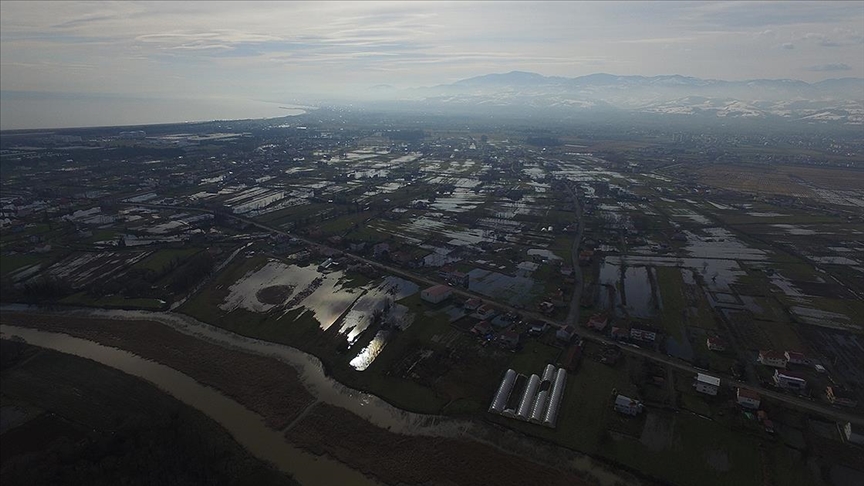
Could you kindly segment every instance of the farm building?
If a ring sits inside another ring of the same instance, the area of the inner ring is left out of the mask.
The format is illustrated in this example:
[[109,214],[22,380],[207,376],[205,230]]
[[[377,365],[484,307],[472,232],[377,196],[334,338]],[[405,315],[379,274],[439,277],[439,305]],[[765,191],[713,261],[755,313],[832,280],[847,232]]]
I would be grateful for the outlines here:
[[496,413],[507,417],[544,425],[551,428],[555,428],[558,413],[566,382],[567,375],[565,369],[557,369],[553,364],[548,364],[543,371],[542,378],[535,373],[528,378],[524,375],[517,374],[513,369],[507,370],[489,408],[489,413]]
[[793,351],[785,351],[784,355],[788,363],[800,365],[809,365],[810,361],[804,353]]
[[627,415],[635,416],[642,412],[644,407],[641,402],[622,395],[617,395],[614,404],[614,410]]
[[527,386],[520,402],[517,414],[519,419],[528,420],[531,412],[535,403],[537,389],[538,389],[541,381],[540,377],[534,373],[529,379]]
[[738,388],[736,398],[738,404],[743,407],[755,410],[759,408],[760,404],[760,398],[759,394],[751,390],[746,389],[742,388]]
[[826,387],[826,395],[830,403],[853,408],[857,406],[857,400],[854,394],[850,391],[842,387],[830,385]]
[[774,382],[778,387],[789,390],[798,391],[803,391],[807,385],[806,380],[802,377],[794,373],[786,371],[775,370],[773,378]]
[[583,347],[579,344],[574,344],[568,347],[560,364],[561,367],[572,372],[577,369],[581,361],[583,354]]
[[505,374],[491,405],[490,404],[489,412],[500,413],[504,410],[511,392],[516,381],[517,374],[514,370],[508,369]]
[[555,428],[561,400],[563,396],[567,375],[565,369],[558,369],[551,390],[549,402],[543,421],[544,425],[551,428]]
[[763,365],[786,369],[787,359],[784,353],[778,351],[762,350],[759,354],[757,361]]
[[851,424],[850,422],[846,422],[842,427],[843,437],[848,441],[860,445],[864,445],[864,431],[860,426]]
[[707,337],[707,349],[714,351],[726,351],[726,343],[721,339],[715,336]]
[[694,382],[694,386],[696,391],[713,396],[716,396],[720,385],[720,379],[712,376],[701,373],[698,373]]
[[436,285],[423,290],[420,295],[422,300],[435,304],[439,303],[449,298],[452,294],[452,290],[449,286],[443,285]]

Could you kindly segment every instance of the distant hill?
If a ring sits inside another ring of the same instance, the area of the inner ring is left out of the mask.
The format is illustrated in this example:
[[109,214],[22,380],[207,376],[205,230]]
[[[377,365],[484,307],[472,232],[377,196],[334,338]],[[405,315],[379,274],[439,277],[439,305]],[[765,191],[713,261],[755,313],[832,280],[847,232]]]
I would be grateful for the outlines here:
[[497,108],[525,107],[536,110],[593,111],[625,110],[645,113],[724,118],[766,118],[821,123],[864,124],[864,78],[831,79],[815,83],[786,79],[762,79],[735,81],[696,78],[678,75],[647,76],[624,76],[602,73],[572,78],[548,76],[529,72],[513,71],[478,76],[443,85],[403,90],[391,89],[374,89],[381,96],[430,107]]

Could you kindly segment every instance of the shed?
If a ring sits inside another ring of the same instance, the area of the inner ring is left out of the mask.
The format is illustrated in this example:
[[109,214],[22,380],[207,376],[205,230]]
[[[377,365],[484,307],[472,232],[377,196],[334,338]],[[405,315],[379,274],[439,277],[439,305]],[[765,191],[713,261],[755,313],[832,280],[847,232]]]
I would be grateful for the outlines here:
[[421,291],[421,299],[428,302],[435,304],[439,303],[449,298],[452,294],[452,288],[445,285],[436,285]]

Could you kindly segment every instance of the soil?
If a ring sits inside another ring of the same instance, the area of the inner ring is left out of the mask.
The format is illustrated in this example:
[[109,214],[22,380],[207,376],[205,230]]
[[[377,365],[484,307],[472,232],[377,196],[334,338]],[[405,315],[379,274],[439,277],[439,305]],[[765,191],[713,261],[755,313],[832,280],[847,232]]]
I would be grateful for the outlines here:
[[125,350],[175,369],[206,385],[213,387],[264,417],[268,425],[278,430],[284,428],[315,400],[299,379],[296,370],[289,365],[273,359],[224,348],[175,331],[160,323],[149,321],[115,321],[103,319],[42,315],[38,316],[9,313],[2,313],[0,323],[63,333]]

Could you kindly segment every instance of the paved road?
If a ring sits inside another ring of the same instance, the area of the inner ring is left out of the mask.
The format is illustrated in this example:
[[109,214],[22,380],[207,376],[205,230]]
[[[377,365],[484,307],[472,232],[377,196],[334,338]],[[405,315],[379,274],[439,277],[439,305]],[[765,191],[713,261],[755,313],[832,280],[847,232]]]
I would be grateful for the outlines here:
[[[793,408],[818,414],[833,420],[844,422],[848,421],[864,427],[864,416],[854,414],[810,400],[736,381],[727,377],[721,377],[722,383],[731,386],[736,386],[755,391],[766,397],[784,403]],[[619,346],[624,352],[658,362],[683,371],[695,374],[703,371],[679,359],[633,346],[623,345],[598,334],[592,333],[577,327],[577,334],[589,341],[606,345]],[[336,249],[347,257],[355,261],[367,264],[382,271],[428,286],[437,285],[443,283],[387,264]],[[467,298],[476,298],[492,303],[497,307],[504,310],[519,313],[527,318],[543,321],[555,328],[564,327],[565,323],[550,319],[538,313],[515,308],[484,295],[465,289],[453,287],[454,294]],[[332,248],[312,240],[295,235],[281,229],[267,225],[245,217],[234,215],[228,215],[233,218],[270,232],[281,234],[297,239],[311,246],[322,248]],[[184,206],[174,206],[134,203],[127,203],[131,205],[161,209],[174,209],[214,213],[214,210]],[[580,221],[580,238],[582,225]]]

